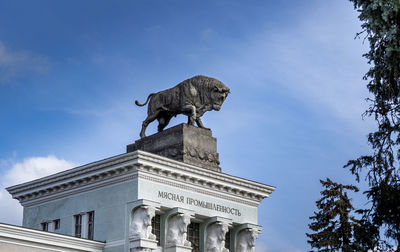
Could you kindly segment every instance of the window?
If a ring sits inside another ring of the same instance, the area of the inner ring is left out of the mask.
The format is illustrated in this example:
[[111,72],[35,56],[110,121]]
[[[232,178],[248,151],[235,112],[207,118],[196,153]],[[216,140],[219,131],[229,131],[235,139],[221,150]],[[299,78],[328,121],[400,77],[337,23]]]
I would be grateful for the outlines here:
[[83,213],[76,215],[74,215],[74,235],[75,237],[91,239],[92,241],[94,238],[94,210],[90,212]]
[[48,222],[45,222],[41,223],[42,232],[43,231],[48,231]]
[[156,237],[157,241],[157,245],[160,246],[160,233],[161,235],[160,229],[161,231],[160,224],[160,218],[161,216],[157,214],[156,214],[154,218],[152,220],[152,232]]
[[57,219],[53,221],[54,232],[58,232],[60,228],[60,219]]
[[192,252],[197,252],[201,251],[199,250],[200,238],[199,240],[200,234],[200,224],[198,223],[189,223],[187,233],[188,241],[190,241],[192,245]]
[[94,230],[94,211],[92,211],[87,213],[88,225],[88,233],[87,238],[91,240],[93,240]]
[[225,238],[225,248],[230,250],[230,230],[226,233]]
[[82,215],[78,214],[80,215],[75,215],[74,218],[74,235],[75,237],[79,237],[79,238],[81,237],[82,225]]
[[54,232],[58,232],[60,228],[60,219],[55,219],[57,220],[42,222],[41,225],[41,230],[44,231]]

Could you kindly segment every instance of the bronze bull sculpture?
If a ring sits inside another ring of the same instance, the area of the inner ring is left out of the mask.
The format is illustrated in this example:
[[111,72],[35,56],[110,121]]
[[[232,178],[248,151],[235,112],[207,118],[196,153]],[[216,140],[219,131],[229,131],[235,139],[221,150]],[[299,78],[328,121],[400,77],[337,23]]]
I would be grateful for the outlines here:
[[171,118],[179,114],[183,114],[188,116],[188,124],[193,125],[195,121],[199,128],[205,128],[200,118],[207,111],[215,110],[219,111],[222,104],[231,90],[221,82],[213,78],[199,75],[186,80],[180,83],[174,87],[166,90],[155,93],[151,93],[144,104],[140,104],[136,99],[135,104],[138,106],[143,106],[149,103],[148,108],[147,118],[143,121],[140,136],[141,138],[145,137],[145,130],[150,123],[157,119],[159,123],[158,128],[158,132],[161,132],[168,124]]

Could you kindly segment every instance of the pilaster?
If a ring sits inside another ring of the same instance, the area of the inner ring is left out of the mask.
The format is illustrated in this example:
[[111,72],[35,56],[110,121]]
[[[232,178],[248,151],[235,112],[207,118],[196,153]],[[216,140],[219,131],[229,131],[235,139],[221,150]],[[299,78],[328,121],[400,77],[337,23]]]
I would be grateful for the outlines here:
[[156,202],[148,201],[142,199],[128,204],[129,214],[130,218],[128,230],[129,230],[129,248],[131,252],[149,252],[157,249],[157,243],[156,236],[152,232],[151,220],[155,216],[155,212],[158,205]]
[[214,216],[204,221],[200,226],[200,251],[210,252],[209,251],[227,252],[230,250],[225,249],[224,246],[226,232],[228,232],[229,227],[232,226],[232,221],[233,220],[217,216]]
[[232,250],[232,251],[239,252],[253,252],[254,250],[255,245],[255,241],[257,238],[259,233],[261,232],[262,228],[261,226],[248,223],[244,223],[235,227],[232,231],[231,237],[232,237],[230,246]]
[[161,228],[163,229],[163,233],[165,234],[161,240],[161,243],[168,252],[174,252],[181,251],[179,252],[191,251],[191,245],[189,241],[187,241],[187,227],[190,223],[190,219],[194,218],[194,211],[186,209],[177,207],[172,209],[165,213],[161,219]]

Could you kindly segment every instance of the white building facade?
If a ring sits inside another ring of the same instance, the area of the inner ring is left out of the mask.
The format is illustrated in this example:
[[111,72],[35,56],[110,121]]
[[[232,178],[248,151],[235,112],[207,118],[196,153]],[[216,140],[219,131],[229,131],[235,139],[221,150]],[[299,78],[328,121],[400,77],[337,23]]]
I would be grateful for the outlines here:
[[101,251],[110,252],[152,251],[157,252],[187,251],[216,252],[222,251],[253,252],[255,241],[261,229],[257,221],[257,208],[262,199],[267,197],[274,191],[274,187],[226,174],[216,170],[212,170],[182,162],[144,151],[138,150],[78,167],[33,181],[6,188],[23,206],[23,227],[74,237],[80,240],[92,240],[100,242]]

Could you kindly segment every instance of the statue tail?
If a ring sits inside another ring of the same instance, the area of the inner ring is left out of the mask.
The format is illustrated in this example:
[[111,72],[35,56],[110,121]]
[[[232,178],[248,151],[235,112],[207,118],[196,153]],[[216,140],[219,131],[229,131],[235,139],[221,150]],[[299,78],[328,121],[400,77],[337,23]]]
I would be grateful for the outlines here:
[[145,106],[148,102],[150,99],[155,93],[151,93],[148,97],[145,103],[141,104],[136,100],[135,99],[135,104],[138,106]]

